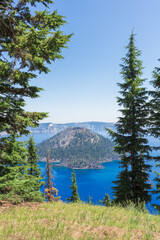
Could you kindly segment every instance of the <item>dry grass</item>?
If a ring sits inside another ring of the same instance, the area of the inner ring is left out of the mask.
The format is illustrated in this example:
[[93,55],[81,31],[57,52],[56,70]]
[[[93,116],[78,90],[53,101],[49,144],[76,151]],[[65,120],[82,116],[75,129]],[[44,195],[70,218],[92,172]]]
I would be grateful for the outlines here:
[[36,239],[45,240],[69,240],[76,239],[85,240],[98,239],[96,240],[105,239],[109,239],[113,240],[124,239],[140,240],[138,239],[149,240],[160,239],[160,216],[154,216],[139,211],[131,207],[127,209],[118,207],[109,207],[93,206],[85,204],[65,204],[61,202],[55,203],[46,203],[38,204],[34,203],[22,204],[18,206],[14,206],[3,204],[0,208],[0,240],[10,239],[11,240],[38,240]]

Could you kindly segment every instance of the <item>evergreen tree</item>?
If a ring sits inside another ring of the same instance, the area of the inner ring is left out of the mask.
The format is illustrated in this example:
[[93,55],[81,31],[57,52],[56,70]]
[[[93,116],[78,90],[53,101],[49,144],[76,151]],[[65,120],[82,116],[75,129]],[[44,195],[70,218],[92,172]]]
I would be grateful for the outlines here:
[[[155,68],[155,70],[153,72],[153,79],[151,82],[151,83],[154,88],[151,92],[150,90],[150,94],[152,98],[150,101],[150,134],[159,139],[160,139],[160,68]],[[153,193],[158,194],[157,199],[158,201],[160,198],[160,172],[156,171],[156,178],[154,179],[156,182],[156,188],[153,192]],[[160,167],[160,156],[153,157],[153,159],[157,162],[156,166],[159,167]],[[160,149],[160,146],[154,146],[153,149],[157,151],[158,150]],[[157,209],[160,211],[160,204],[156,204]]]
[[41,174],[40,170],[38,166],[38,157],[39,159],[37,152],[37,148],[36,150],[35,144],[33,138],[34,137],[30,137],[29,141],[28,142],[28,158],[29,168],[28,172],[30,176],[31,175],[34,176],[39,177]]
[[37,94],[43,89],[30,85],[32,79],[36,78],[36,74],[33,72],[48,73],[49,69],[46,65],[57,59],[61,59],[61,49],[65,47],[71,36],[63,34],[59,29],[65,22],[62,16],[58,15],[56,10],[52,12],[50,12],[45,9],[41,11],[37,11],[37,5],[41,3],[47,8],[49,9],[49,4],[54,3],[50,0],[27,0],[23,1],[3,0],[0,4],[0,69],[0,132],[5,131],[9,134],[13,133],[11,132],[23,134],[28,133],[27,126],[37,126],[39,121],[48,115],[46,113],[30,112],[25,112],[24,108],[25,104],[25,97],[34,98],[40,97]]
[[46,177],[45,187],[46,187],[44,191],[45,195],[45,198],[49,201],[57,201],[60,199],[60,195],[59,197],[55,197],[58,195],[58,190],[52,186],[55,184],[53,182],[54,178],[51,172],[52,167],[51,164],[49,155],[49,151],[47,148],[47,158],[46,171],[46,175],[47,179]]
[[116,125],[117,131],[115,132],[107,129],[116,143],[115,151],[121,155],[121,163],[120,163],[122,170],[118,176],[118,180],[113,182],[117,185],[113,188],[114,190],[114,194],[117,202],[125,204],[130,201],[137,205],[141,202],[149,202],[151,198],[148,191],[152,188],[149,182],[148,183],[149,177],[148,170],[150,170],[150,166],[146,163],[146,159],[149,159],[149,154],[150,148],[147,141],[146,136],[147,132],[146,127],[148,123],[148,107],[146,103],[148,97],[146,89],[142,86],[145,80],[141,78],[142,72],[142,62],[137,58],[142,54],[135,46],[135,35],[132,33],[130,37],[128,46],[126,47],[127,51],[126,56],[122,59],[123,63],[121,66],[121,74],[124,81],[123,83],[118,83],[118,85],[121,89],[120,93],[122,97],[118,97],[118,103],[122,108],[120,109],[121,115]]
[[27,172],[31,177],[32,175],[31,179],[34,179],[31,181],[34,181],[36,186],[35,190],[38,191],[40,191],[41,186],[45,183],[43,182],[42,181],[43,177],[41,177],[41,172],[38,165],[38,159],[37,150],[35,146],[35,144],[33,138],[34,137],[30,137],[29,141],[28,142],[28,156],[27,160],[28,164],[28,172]]
[[[40,120],[47,116],[47,114],[42,112],[26,112],[24,108],[26,104],[25,99],[27,98],[37,98],[39,93],[42,89],[36,86],[31,85],[32,80],[36,78],[36,73],[48,73],[49,71],[48,64],[56,60],[62,58],[61,51],[66,45],[72,35],[66,35],[60,31],[60,27],[65,24],[63,17],[59,15],[56,10],[52,12],[47,11],[53,2],[50,0],[27,0],[23,1],[3,0],[0,4],[0,88],[0,132],[5,131],[11,137],[5,138],[0,138],[0,157],[1,161],[0,174],[0,182],[7,186],[17,181],[17,188],[22,182],[23,177],[19,177],[19,168],[25,168],[24,175],[26,178],[31,180],[30,184],[32,184],[33,177],[31,174],[27,178],[26,165],[26,155],[24,156],[25,151],[27,150],[21,151],[21,146],[17,143],[15,138],[17,134],[21,135],[30,133],[27,129],[28,126],[37,127]],[[11,167],[14,173],[11,178],[12,182],[8,179],[9,169]],[[44,10],[37,11],[38,4],[42,4],[41,9],[45,6]],[[14,142],[11,136],[14,135]],[[17,153],[13,150],[17,148]],[[21,152],[22,156],[19,155]],[[2,193],[3,189],[0,192]]]
[[[7,200],[16,203],[23,201],[43,201],[43,197],[41,192],[39,190],[41,183],[36,183],[38,179],[30,175],[28,175],[28,166],[27,159],[28,153],[23,143],[17,141],[15,136],[13,135],[7,138],[6,137],[4,144],[5,150],[1,151],[0,174],[0,199]],[[37,184],[38,184],[38,188],[37,189]]]
[[72,190],[72,195],[67,199],[69,202],[73,202],[74,203],[80,201],[79,194],[78,193],[78,189],[76,181],[76,175],[74,170],[73,169],[71,180],[72,178],[72,185],[70,187]]
[[111,202],[110,197],[106,192],[104,199],[103,197],[103,201],[101,200],[100,199],[100,203],[106,206],[111,206]]

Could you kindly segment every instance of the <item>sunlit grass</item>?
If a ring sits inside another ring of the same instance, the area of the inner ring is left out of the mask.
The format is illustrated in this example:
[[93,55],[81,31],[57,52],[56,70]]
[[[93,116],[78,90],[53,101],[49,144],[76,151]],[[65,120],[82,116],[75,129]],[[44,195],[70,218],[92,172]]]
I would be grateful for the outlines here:
[[147,240],[160,239],[160,216],[151,215],[140,211],[132,207],[127,209],[120,207],[109,207],[95,206],[79,203],[81,204],[65,204],[61,202],[55,203],[31,204],[28,205],[16,206],[6,208],[4,207],[0,207],[0,239],[21,239],[30,240],[39,239],[43,240],[54,239],[60,240],[64,239],[68,240],[77,239],[91,240],[89,239],[134,239],[142,239]]

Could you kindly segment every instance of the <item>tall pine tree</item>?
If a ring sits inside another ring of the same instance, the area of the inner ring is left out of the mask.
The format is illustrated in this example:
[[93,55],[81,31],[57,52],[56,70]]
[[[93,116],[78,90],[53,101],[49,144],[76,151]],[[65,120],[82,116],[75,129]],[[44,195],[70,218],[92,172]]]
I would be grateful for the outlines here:
[[[39,97],[39,92],[43,89],[30,85],[32,79],[36,78],[36,73],[48,73],[50,69],[45,65],[62,58],[61,51],[69,40],[72,35],[66,35],[60,31],[60,27],[65,24],[63,17],[59,15],[56,10],[52,12],[48,12],[50,4],[54,2],[50,0],[27,0],[23,1],[3,0],[0,4],[0,84],[0,132],[5,131],[9,134],[14,132],[15,133],[25,134],[28,133],[27,126],[37,126],[39,120],[43,119],[48,114],[37,112],[26,112],[24,109],[26,97],[33,98]],[[46,7],[42,10],[37,12],[37,7],[40,3]]]
[[70,187],[72,190],[72,195],[67,199],[69,202],[73,202],[74,203],[80,201],[79,194],[78,193],[78,189],[76,181],[76,175],[74,170],[73,169],[71,180],[72,178],[72,185]]
[[142,72],[142,61],[138,59],[141,53],[135,46],[135,35],[132,33],[129,39],[129,43],[126,48],[127,52],[126,56],[122,59],[123,63],[120,65],[122,70],[121,73],[124,83],[118,83],[118,85],[121,89],[120,91],[121,97],[117,97],[118,105],[122,107],[119,111],[121,112],[121,118],[120,116],[118,122],[116,125],[117,131],[115,132],[107,129],[116,143],[115,151],[121,155],[121,163],[120,163],[122,170],[119,174],[116,182],[115,180],[114,194],[116,199],[115,201],[125,204],[129,201],[132,201],[136,206],[141,202],[149,202],[151,198],[148,191],[152,188],[148,181],[149,173],[148,175],[148,170],[150,170],[150,166],[146,162],[147,159],[149,159],[149,152],[150,148],[147,141],[146,136],[147,132],[146,127],[148,123],[148,107],[146,103],[148,97],[146,89],[142,86],[145,80],[141,78]]
[[28,155],[27,160],[28,166],[28,170],[27,174],[29,174],[30,175],[32,180],[34,183],[35,187],[35,191],[40,191],[41,186],[45,183],[43,182],[42,181],[43,177],[41,176],[41,172],[39,168],[38,161],[38,157],[39,159],[37,152],[33,138],[34,137],[30,137],[30,139],[29,139],[27,148],[28,150]]
[[[61,54],[62,50],[70,39],[71,35],[66,35],[60,30],[61,26],[65,24],[64,18],[58,14],[56,10],[50,12],[48,7],[52,6],[53,1],[49,0],[21,0],[17,1],[9,0],[1,0],[0,5],[0,87],[0,132],[4,131],[10,136],[7,138],[0,138],[0,181],[6,187],[10,188],[10,184],[17,181],[17,188],[22,184],[22,178],[19,174],[19,168],[26,168],[26,157],[21,150],[18,150],[21,147],[16,140],[17,135],[28,134],[28,126],[36,127],[39,121],[48,115],[42,112],[26,112],[24,108],[26,104],[26,98],[37,98],[39,93],[42,89],[31,84],[32,80],[36,78],[38,73],[48,73],[49,69],[48,66],[57,59],[63,58]],[[19,187],[19,191],[11,191],[20,195],[26,191]],[[26,169],[23,175],[29,179],[33,179],[33,175],[27,175]],[[41,5],[39,9],[41,9],[39,12],[37,6]],[[9,173],[10,171],[12,182],[10,179]],[[4,190],[0,190],[0,194],[2,194]],[[17,153],[13,150],[17,148]],[[13,140],[12,135],[14,136],[14,142]],[[22,156],[19,155],[21,152]]]
[[[154,89],[151,92],[150,90],[150,94],[152,98],[150,101],[150,129],[151,135],[152,135],[158,139],[160,139],[160,68],[155,68],[155,69],[153,72],[153,79],[151,82],[152,85]],[[158,195],[156,199],[159,200],[160,198],[160,171],[156,171],[156,178],[154,179],[156,182],[156,189],[152,192]],[[157,164],[156,164],[159,169],[160,165],[160,156],[158,155],[159,156],[154,156],[153,159],[155,160]],[[160,150],[160,146],[154,146],[153,149],[157,151]],[[160,204],[156,204],[157,209],[160,211]]]
[[29,169],[28,171],[29,175],[35,176],[39,177],[41,174],[40,170],[38,166],[38,157],[37,150],[35,146],[35,144],[33,138],[34,137],[30,137],[28,143],[27,150],[28,148],[28,157]]

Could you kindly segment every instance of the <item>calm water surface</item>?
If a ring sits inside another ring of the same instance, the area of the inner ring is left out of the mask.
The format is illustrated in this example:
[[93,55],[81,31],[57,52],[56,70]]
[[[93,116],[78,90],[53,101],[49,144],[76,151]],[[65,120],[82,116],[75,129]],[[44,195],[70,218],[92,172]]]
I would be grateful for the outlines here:
[[[114,161],[114,162],[105,163],[104,165],[105,169],[87,169],[83,170],[77,169],[75,170],[77,181],[78,190],[80,197],[80,199],[84,201],[88,201],[89,196],[91,196],[94,203],[98,203],[100,199],[102,200],[105,194],[106,193],[107,193],[112,197],[113,197],[111,189],[112,185],[113,187],[112,179],[113,181],[116,177],[119,171],[118,164],[119,166],[118,161]],[[68,197],[69,197],[71,193],[71,189],[69,187],[71,184],[71,177],[72,169],[67,168],[63,167],[53,167],[53,172],[55,185],[56,187],[59,191],[59,195],[64,202]],[[40,162],[39,164],[41,169],[42,175],[46,174],[45,173],[45,167],[46,163]]]
[[[92,203],[98,204],[100,199],[101,201],[107,192],[112,199],[113,197],[112,188],[114,185],[112,181],[116,180],[118,174],[120,170],[119,165],[119,161],[112,161],[114,162],[103,163],[104,169],[95,169],[75,170],[76,174],[78,190],[81,200],[87,202],[90,195],[92,198]],[[72,170],[64,167],[53,167],[53,171],[55,187],[59,190],[59,195],[64,202],[69,197],[71,193],[71,189],[69,187],[71,184],[71,176]],[[52,133],[48,134],[49,133],[43,133],[39,134],[33,134],[34,140],[37,144],[47,139],[52,137],[53,135]],[[154,183],[153,178],[154,180],[155,175],[154,171],[157,171],[154,161],[150,162],[152,166],[152,171],[150,174],[150,180],[154,188]],[[38,162],[43,176],[45,175],[45,169],[46,163],[42,162]],[[159,141],[158,141],[153,138],[149,138],[150,145],[159,145]],[[156,196],[153,194],[151,203],[156,203]],[[153,208],[147,205],[148,209],[153,213]],[[27,140],[27,137],[24,137],[20,140],[24,141]],[[152,152],[153,155],[160,154],[156,152]],[[42,187],[42,192],[44,189]],[[105,131],[104,134],[105,136]]]

